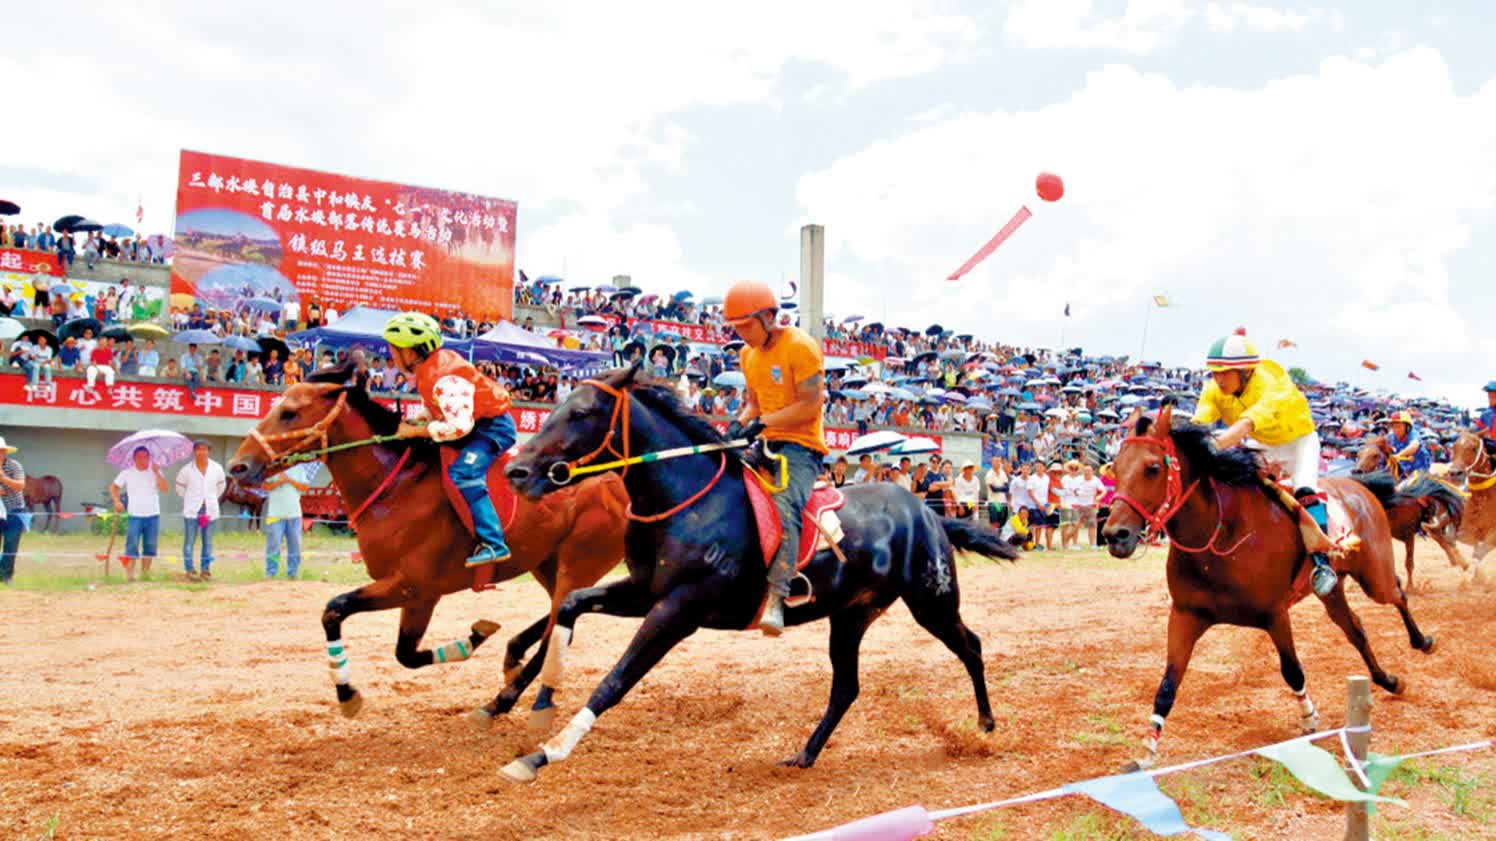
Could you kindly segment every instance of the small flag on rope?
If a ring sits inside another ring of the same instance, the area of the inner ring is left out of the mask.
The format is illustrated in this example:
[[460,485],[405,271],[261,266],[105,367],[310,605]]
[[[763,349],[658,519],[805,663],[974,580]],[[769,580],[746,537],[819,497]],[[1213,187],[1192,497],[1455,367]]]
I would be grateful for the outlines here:
[[355,551],[350,553],[350,563],[357,564],[362,562],[362,557],[361,552]]
[[1164,295],[1153,295],[1153,301],[1155,305],[1161,308],[1165,308],[1169,306],[1169,299]]
[[1288,349],[1297,347],[1297,343],[1292,340],[1284,338],[1279,340],[1277,345],[1279,349]]
[[140,198],[138,196],[136,215],[137,224],[143,224],[143,204]]
[[1064,316],[1068,318],[1071,316],[1071,310],[1069,302],[1066,302],[1064,309]]
[[1381,366],[1369,360],[1363,360],[1360,365],[1366,369],[1372,371],[1379,371]]
[[1422,378],[1415,373],[1410,371],[1408,374],[1408,379],[1421,382]]

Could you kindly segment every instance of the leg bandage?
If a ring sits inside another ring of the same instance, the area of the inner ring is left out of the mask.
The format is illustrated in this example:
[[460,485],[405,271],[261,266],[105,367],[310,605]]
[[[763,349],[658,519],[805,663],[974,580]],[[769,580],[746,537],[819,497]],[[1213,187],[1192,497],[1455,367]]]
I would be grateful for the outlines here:
[[549,763],[566,759],[581,739],[590,731],[596,720],[596,715],[589,709],[583,708],[574,717],[563,731],[544,745],[543,750]]
[[460,662],[469,658],[472,653],[472,646],[465,640],[455,640],[435,650],[434,657],[435,663]]
[[349,683],[350,669],[347,655],[341,639],[328,642],[329,667],[332,673],[334,683],[338,685],[345,685]]

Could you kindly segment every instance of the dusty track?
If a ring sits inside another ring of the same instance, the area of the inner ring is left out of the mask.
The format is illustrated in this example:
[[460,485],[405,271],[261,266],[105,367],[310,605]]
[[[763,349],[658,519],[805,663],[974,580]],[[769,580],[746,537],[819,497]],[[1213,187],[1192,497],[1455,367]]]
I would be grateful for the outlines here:
[[[1029,556],[1017,566],[967,566],[960,571],[965,619],[982,638],[999,729],[977,735],[968,681],[956,660],[897,607],[873,627],[863,648],[861,695],[814,770],[792,772],[773,763],[796,752],[822,713],[829,684],[825,624],[793,630],[780,642],[706,631],[687,641],[601,722],[571,758],[525,788],[504,783],[496,772],[522,745],[523,711],[485,735],[471,731],[463,714],[498,690],[502,649],[496,641],[465,664],[407,672],[392,658],[397,612],[357,616],[345,625],[355,681],[368,701],[358,720],[342,720],[335,712],[318,618],[337,585],[264,583],[197,592],[114,588],[85,594],[0,593],[0,663],[0,838],[36,838],[57,814],[57,838],[275,838],[766,837],[805,831],[916,802],[935,808],[1014,795],[1113,771],[1133,753],[1163,664],[1165,601],[1159,552],[1139,563]],[[1374,749],[1410,751],[1491,737],[1496,716],[1496,590],[1464,585],[1432,546],[1419,545],[1420,577],[1433,583],[1412,599],[1416,617],[1441,643],[1432,657],[1410,651],[1395,611],[1353,598],[1384,665],[1410,682],[1406,697],[1376,696]],[[1166,733],[1163,760],[1172,763],[1295,736],[1296,713],[1264,634],[1223,627],[1206,634]],[[1265,761],[1242,761],[1166,781],[1189,815],[1244,838],[1339,838],[1340,807],[1282,786]],[[1435,837],[1496,837],[1496,754],[1450,758],[1467,776],[1479,775],[1476,817],[1453,815],[1449,793],[1435,783],[1401,787],[1412,808],[1387,810],[1376,826],[1391,833],[1418,822]],[[1129,826],[1088,801],[1070,798],[942,824],[938,838],[1047,837],[1056,829],[1095,826],[1129,837]],[[1344,675],[1361,670],[1354,652],[1312,599],[1293,612],[1300,652],[1327,727],[1342,724]],[[545,609],[539,588],[512,587],[501,593],[457,595],[442,602],[428,642],[446,643],[479,616],[503,622],[506,636]],[[638,621],[587,616],[580,622],[559,721],[569,718],[623,647]]]

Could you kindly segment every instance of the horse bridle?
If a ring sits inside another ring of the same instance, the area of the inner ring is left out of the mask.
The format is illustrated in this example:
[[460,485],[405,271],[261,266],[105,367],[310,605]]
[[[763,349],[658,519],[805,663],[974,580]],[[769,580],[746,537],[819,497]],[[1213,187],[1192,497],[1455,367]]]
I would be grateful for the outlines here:
[[[1484,442],[1477,438],[1476,443],[1476,456],[1469,465],[1457,467],[1451,464],[1450,473],[1458,475],[1463,473],[1466,477],[1466,484],[1472,490],[1482,490],[1496,482],[1496,469],[1491,469],[1488,456]],[[1482,464],[1486,464],[1488,468],[1485,472],[1478,469]],[[1471,479],[1477,479],[1472,483]]]
[[[340,392],[334,407],[318,421],[308,426],[270,435],[264,435],[257,428],[251,429],[248,435],[263,451],[269,459],[269,465],[274,465],[299,452],[306,444],[320,441],[320,447],[316,448],[324,451],[328,449],[328,432],[346,407],[347,401],[347,392]],[[295,439],[295,443],[278,453],[271,443]]]
[[1182,507],[1198,486],[1198,480],[1192,482],[1187,489],[1183,489],[1180,462],[1173,440],[1169,437],[1159,438],[1148,436],[1128,436],[1121,444],[1144,444],[1158,447],[1162,450],[1166,475],[1166,486],[1164,498],[1152,512],[1132,496],[1119,490],[1114,493],[1115,498],[1119,499],[1133,509],[1147,524],[1144,539],[1149,533],[1167,535],[1167,523]]

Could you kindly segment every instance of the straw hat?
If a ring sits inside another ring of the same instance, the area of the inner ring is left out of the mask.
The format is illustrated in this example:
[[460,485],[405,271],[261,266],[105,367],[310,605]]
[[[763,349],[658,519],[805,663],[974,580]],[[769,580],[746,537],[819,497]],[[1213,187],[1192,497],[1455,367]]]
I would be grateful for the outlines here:
[[8,445],[3,436],[0,436],[0,452],[8,453],[13,453],[18,451],[18,448]]

